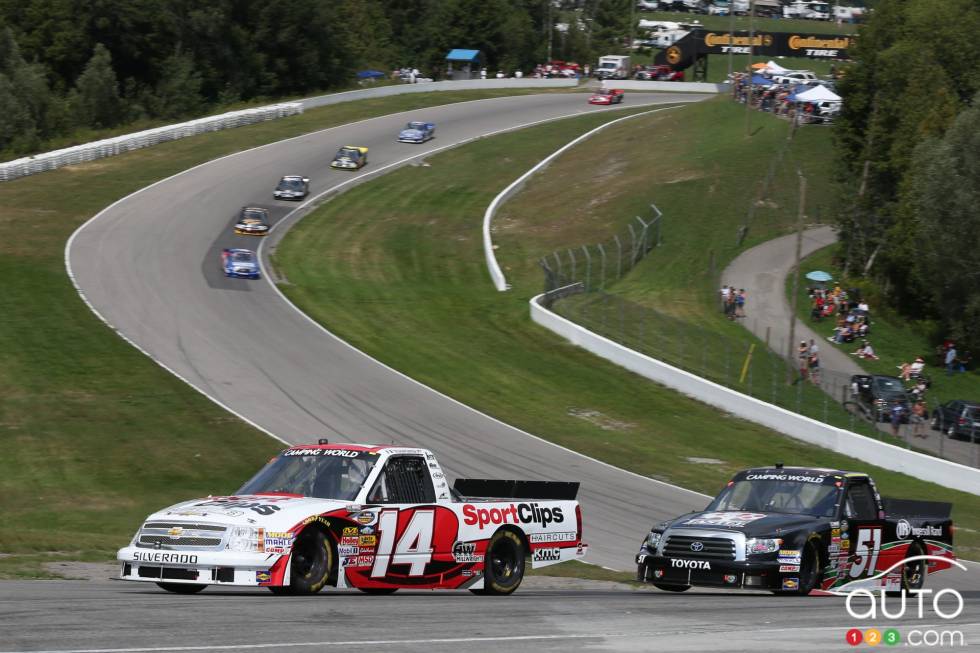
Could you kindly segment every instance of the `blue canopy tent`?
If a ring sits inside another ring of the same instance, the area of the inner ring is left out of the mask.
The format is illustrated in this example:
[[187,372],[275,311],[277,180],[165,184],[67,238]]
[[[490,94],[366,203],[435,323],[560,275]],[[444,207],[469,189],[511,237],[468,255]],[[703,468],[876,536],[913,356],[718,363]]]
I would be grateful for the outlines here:
[[758,74],[754,74],[751,81],[754,86],[771,86],[774,82],[770,79]]
[[[460,49],[453,49],[446,55],[447,67],[447,75],[449,79],[458,80],[471,79],[479,77],[479,70],[483,64],[483,56],[482,52],[478,50]],[[458,65],[458,69],[454,71],[454,63]]]
[[386,74],[380,71],[374,70],[364,70],[356,73],[356,77],[359,79],[375,79],[382,78],[386,77]]

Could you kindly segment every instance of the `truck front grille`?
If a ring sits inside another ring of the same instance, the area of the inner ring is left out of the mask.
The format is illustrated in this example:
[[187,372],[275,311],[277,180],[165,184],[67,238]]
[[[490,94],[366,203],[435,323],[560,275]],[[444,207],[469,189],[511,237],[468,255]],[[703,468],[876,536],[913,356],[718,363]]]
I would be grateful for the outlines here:
[[732,539],[720,537],[704,537],[669,534],[663,549],[664,556],[694,559],[729,561],[735,560],[735,543]]

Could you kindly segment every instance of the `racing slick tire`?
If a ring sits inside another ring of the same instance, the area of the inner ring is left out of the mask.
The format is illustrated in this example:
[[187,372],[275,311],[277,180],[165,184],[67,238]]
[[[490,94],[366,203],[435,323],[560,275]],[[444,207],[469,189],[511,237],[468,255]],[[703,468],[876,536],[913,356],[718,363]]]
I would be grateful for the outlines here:
[[207,586],[196,584],[178,583],[158,582],[157,585],[161,588],[169,592],[186,595],[195,594],[203,590]]
[[475,594],[486,595],[508,595],[514,592],[520,585],[523,579],[525,564],[526,551],[523,542],[518,534],[510,530],[498,530],[491,538],[488,544],[485,557],[484,588],[470,591]]
[[653,585],[658,589],[663,591],[674,592],[683,592],[688,590],[692,587],[688,585],[674,585],[654,582]]
[[399,588],[380,588],[358,587],[358,590],[369,595],[389,595],[395,593]]
[[[902,566],[901,587],[901,591],[906,592],[910,592],[916,590],[921,590],[924,586],[927,573],[926,562],[922,560],[911,562]],[[924,555],[924,551],[919,543],[913,543],[908,548],[906,554],[906,558]]]
[[289,587],[269,587],[276,594],[310,595],[317,593],[326,585],[335,566],[334,548],[322,531],[316,528],[307,528],[299,534],[293,545]]
[[793,596],[806,596],[819,585],[819,554],[816,546],[813,540],[809,540],[806,544],[803,549],[799,575],[799,581],[797,589],[791,590],[774,590],[773,593],[778,595]]

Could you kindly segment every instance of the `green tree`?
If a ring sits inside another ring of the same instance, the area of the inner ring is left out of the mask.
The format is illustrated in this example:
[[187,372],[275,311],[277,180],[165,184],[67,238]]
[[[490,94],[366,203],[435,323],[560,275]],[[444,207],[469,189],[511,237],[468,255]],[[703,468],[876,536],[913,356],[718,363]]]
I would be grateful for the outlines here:
[[156,87],[155,98],[157,105],[154,109],[154,115],[174,119],[191,116],[203,110],[203,99],[201,95],[202,77],[192,57],[178,48],[171,57],[167,58],[163,64],[163,75]]
[[71,109],[75,114],[79,125],[97,128],[111,127],[119,123],[124,117],[124,108],[119,93],[119,85],[113,68],[110,52],[100,43],[96,43],[92,56],[75,85],[70,100]]

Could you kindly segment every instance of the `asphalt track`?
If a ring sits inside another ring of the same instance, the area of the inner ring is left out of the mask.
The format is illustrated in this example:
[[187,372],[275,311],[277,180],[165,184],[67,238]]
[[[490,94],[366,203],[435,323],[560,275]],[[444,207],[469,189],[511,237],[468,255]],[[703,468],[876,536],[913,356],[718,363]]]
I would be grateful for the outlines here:
[[[707,500],[701,495],[618,470],[531,437],[421,386],[346,345],[290,306],[269,281],[226,279],[218,267],[222,247],[258,247],[258,239],[231,233],[235,214],[244,204],[268,206],[274,220],[281,220],[296,204],[271,200],[272,189],[283,173],[310,176],[313,195],[323,193],[360,175],[328,168],[334,152],[344,144],[369,146],[371,159],[361,176],[411,156],[483,134],[556,117],[581,115],[609,109],[587,105],[582,94],[544,94],[454,104],[342,126],[216,160],[138,192],[109,207],[75,234],[66,255],[76,283],[96,312],[149,355],[223,405],[289,443],[311,442],[323,436],[335,441],[411,444],[431,448],[452,477],[580,480],[586,540],[591,546],[589,561],[626,570],[645,531],[656,521],[704,506]],[[437,138],[421,146],[395,142],[397,131],[410,118],[436,122]],[[628,94],[628,106],[684,102],[705,97],[675,94]],[[479,216],[474,217],[474,233],[480,232]]]
[[[267,206],[278,221],[296,206],[272,201],[271,189],[282,174],[307,174],[317,195],[359,175],[330,171],[327,165],[339,145],[369,145],[372,159],[364,174],[411,156],[489,132],[546,119],[609,109],[586,106],[582,95],[551,94],[470,102],[374,119],[305,136],[214,161],[150,187],[113,205],[76,233],[66,251],[69,267],[84,297],[103,318],[144,352],[228,409],[290,443],[318,439],[407,443],[433,448],[452,476],[579,479],[591,562],[629,570],[638,542],[651,523],[705,505],[704,496],[604,465],[518,431],[424,387],[352,349],[293,309],[268,281],[227,280],[219,273],[219,249],[256,242],[230,234],[234,214],[245,203]],[[391,597],[368,597],[355,592],[328,592],[304,598],[273,597],[265,592],[209,589],[194,597],[173,596],[148,586],[105,581],[86,581],[0,582],[0,651],[325,650],[567,650],[571,649],[700,651],[845,650],[844,631],[853,625],[839,598],[777,598],[767,594],[707,592],[668,593],[592,585],[552,586],[531,578],[516,595],[502,599],[441,592],[401,592]],[[964,631],[968,641],[980,641],[977,568],[946,573],[947,581],[964,590],[968,609],[956,620],[939,626]],[[423,146],[396,144],[393,134],[409,118],[437,122],[437,139]],[[693,100],[692,96],[630,94],[627,106]]]

